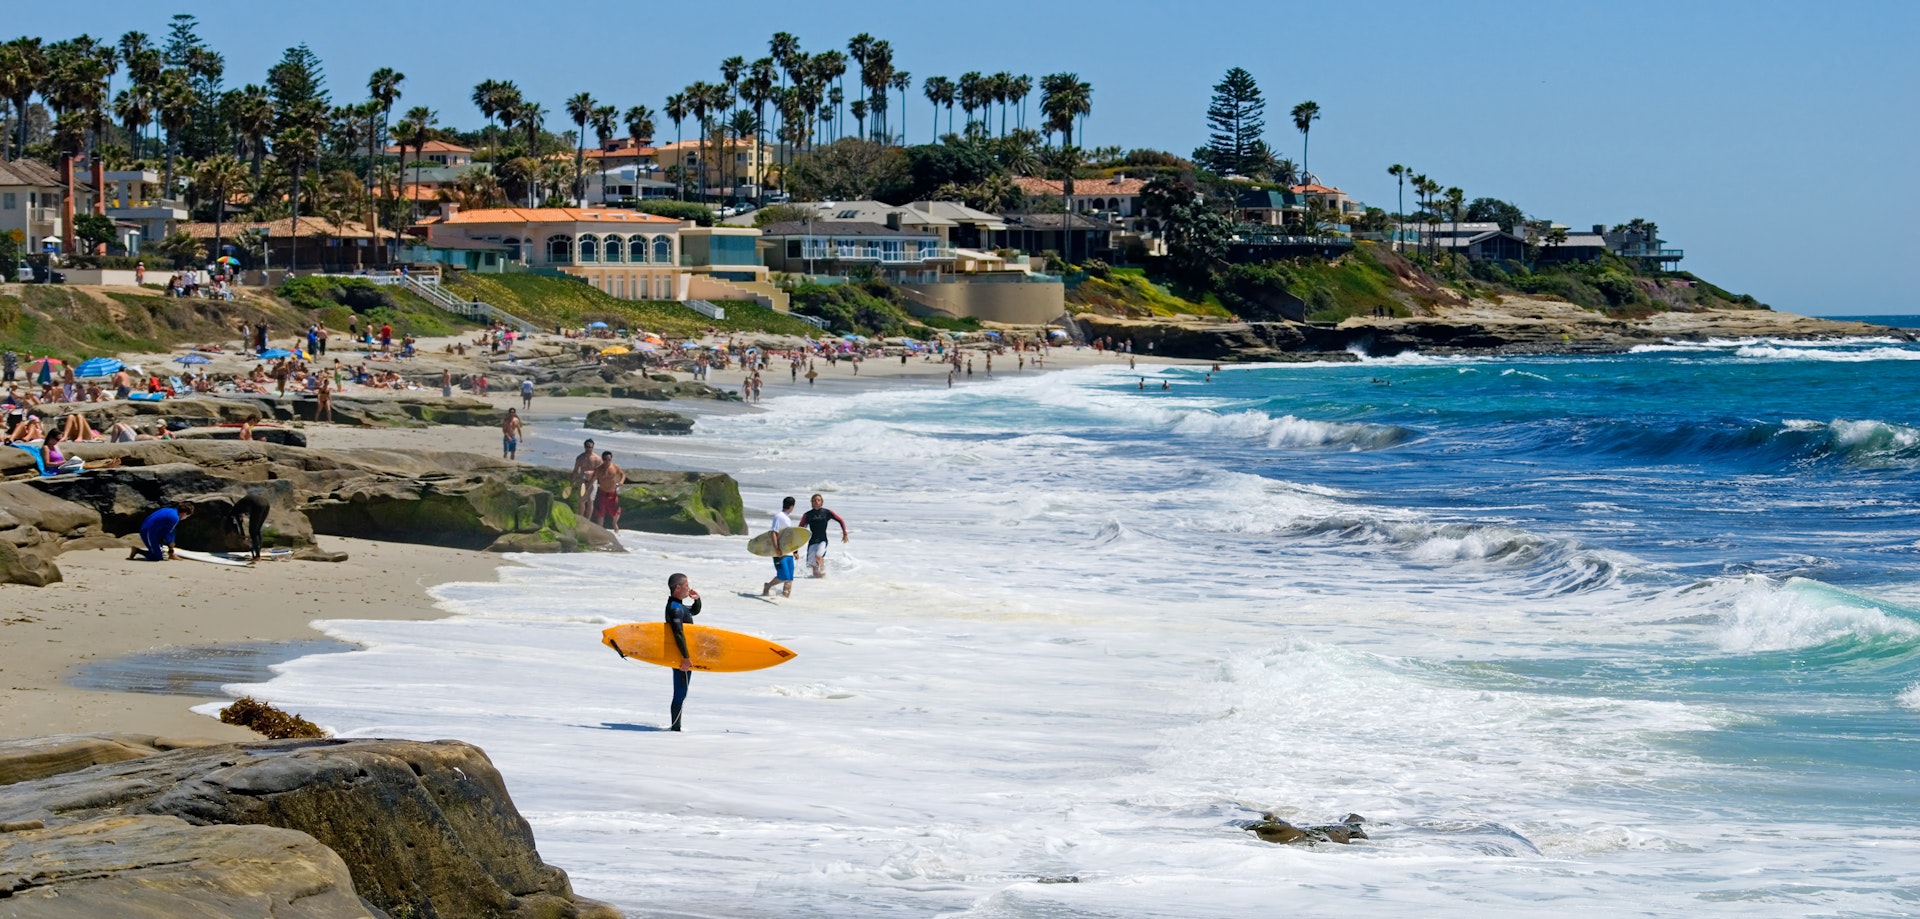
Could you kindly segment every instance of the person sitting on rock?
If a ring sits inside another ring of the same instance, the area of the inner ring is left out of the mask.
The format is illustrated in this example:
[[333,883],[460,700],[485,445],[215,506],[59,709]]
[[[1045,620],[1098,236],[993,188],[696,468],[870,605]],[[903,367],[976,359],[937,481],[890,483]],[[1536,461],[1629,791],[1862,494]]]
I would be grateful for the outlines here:
[[44,425],[38,415],[30,414],[10,431],[6,440],[10,443],[31,443],[36,444],[42,442],[46,435]]

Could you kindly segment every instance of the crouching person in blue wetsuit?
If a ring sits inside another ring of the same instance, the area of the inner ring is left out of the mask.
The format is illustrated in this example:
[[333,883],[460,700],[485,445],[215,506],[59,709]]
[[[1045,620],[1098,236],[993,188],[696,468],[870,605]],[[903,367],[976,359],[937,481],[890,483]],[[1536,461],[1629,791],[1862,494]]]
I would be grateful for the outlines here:
[[184,504],[177,507],[163,507],[150,514],[141,525],[139,532],[143,545],[132,549],[128,560],[144,558],[151,561],[171,560],[175,558],[175,534],[181,520],[193,514],[193,506]]
[[681,657],[680,664],[672,671],[673,685],[670,731],[682,730],[682,709],[688,690],[693,669],[684,628],[700,613],[702,604],[698,592],[691,588],[687,576],[682,573],[673,573],[668,580],[670,595],[665,608],[665,621],[671,630],[674,642]]

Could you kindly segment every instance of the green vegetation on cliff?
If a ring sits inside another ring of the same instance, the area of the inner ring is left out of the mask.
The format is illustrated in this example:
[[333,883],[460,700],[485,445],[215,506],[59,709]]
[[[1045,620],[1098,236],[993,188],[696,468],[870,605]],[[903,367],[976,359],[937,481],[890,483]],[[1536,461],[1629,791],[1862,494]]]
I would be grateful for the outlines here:
[[1190,299],[1177,293],[1166,284],[1150,280],[1142,268],[1112,268],[1096,260],[1082,265],[1080,273],[1068,277],[1069,288],[1066,299],[1070,309],[1089,310],[1107,315],[1135,318],[1171,318],[1185,316],[1228,318],[1232,315],[1212,292],[1181,289],[1195,298]]
[[457,273],[446,281],[447,288],[466,298],[482,301],[550,330],[558,325],[577,329],[597,320],[616,328],[640,329],[668,336],[695,336],[712,327],[727,331],[763,331],[779,334],[802,335],[819,332],[812,326],[749,301],[728,301],[716,304],[725,308],[726,320],[713,320],[674,301],[641,301],[618,299],[578,279],[521,273],[489,274]]

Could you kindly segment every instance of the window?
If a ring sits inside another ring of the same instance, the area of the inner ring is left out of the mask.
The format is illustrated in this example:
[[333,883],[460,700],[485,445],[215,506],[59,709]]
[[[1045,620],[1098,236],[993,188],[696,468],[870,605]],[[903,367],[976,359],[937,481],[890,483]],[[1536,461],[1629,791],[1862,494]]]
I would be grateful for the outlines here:
[[579,262],[598,262],[598,237],[592,234],[581,235],[579,242]]
[[17,209],[17,194],[12,192],[8,192],[0,197],[0,207],[9,210]]
[[669,237],[663,235],[654,238],[652,245],[653,249],[652,262],[663,264],[673,264],[673,253],[672,242]]
[[555,235],[548,238],[546,255],[548,263],[571,263],[573,239],[569,236],[563,235]]
[[619,263],[623,261],[623,242],[620,236],[608,235],[604,241],[604,261],[610,263]]
[[787,258],[792,259],[797,259],[802,257],[802,242],[798,239],[789,239],[787,242]]

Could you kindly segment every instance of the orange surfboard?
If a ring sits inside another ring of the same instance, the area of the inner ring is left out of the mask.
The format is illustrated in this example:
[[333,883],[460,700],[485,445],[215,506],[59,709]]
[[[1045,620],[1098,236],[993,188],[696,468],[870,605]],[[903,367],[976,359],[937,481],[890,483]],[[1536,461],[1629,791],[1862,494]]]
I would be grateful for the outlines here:
[[[683,628],[693,669],[710,672],[744,672],[772,667],[792,659],[797,653],[778,644],[762,638],[721,629],[687,624]],[[646,622],[617,625],[603,630],[603,642],[626,658],[667,667],[677,667],[681,656],[665,622]]]

